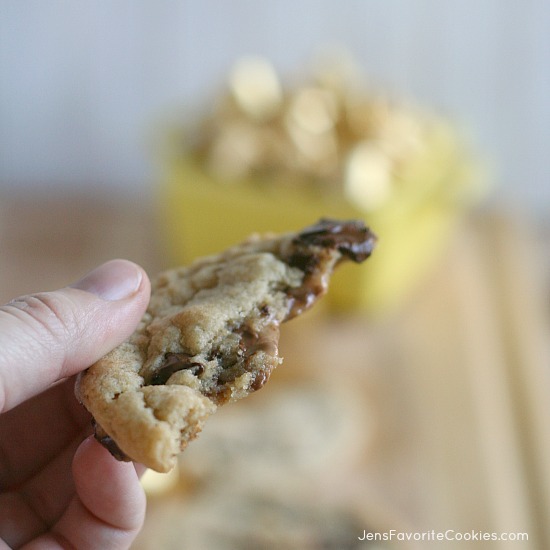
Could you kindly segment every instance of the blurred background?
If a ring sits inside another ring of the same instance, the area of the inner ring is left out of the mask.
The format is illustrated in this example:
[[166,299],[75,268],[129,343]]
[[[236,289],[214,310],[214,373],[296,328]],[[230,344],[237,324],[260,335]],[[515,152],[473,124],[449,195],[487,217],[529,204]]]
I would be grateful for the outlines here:
[[[540,0],[518,2],[490,0],[281,0],[274,2],[199,0],[1,0],[0,5],[0,299],[67,284],[104,259],[120,255],[139,262],[151,273],[217,250],[255,231],[298,229],[322,215],[364,218],[380,236],[380,246],[367,266],[342,271],[323,307],[283,330],[281,349],[286,362],[261,394],[221,411],[184,455],[176,473],[144,480],[150,495],[148,522],[135,548],[354,548],[365,531],[528,532],[523,548],[549,548],[550,491],[549,330],[550,159],[550,3]],[[446,548],[470,547],[462,540],[437,543]],[[511,549],[520,543],[498,540],[491,547]],[[378,546],[404,548],[411,545],[393,541]]]
[[157,121],[171,108],[201,104],[221,86],[230,67],[242,54],[266,55],[280,72],[295,78],[320,51],[330,45],[349,49],[373,84],[397,94],[411,96],[456,120],[499,174],[499,192],[535,209],[547,202],[550,192],[546,148],[550,135],[550,38],[547,32],[550,8],[544,0],[528,0],[524,2],[462,1],[349,0],[343,3],[329,0],[286,0],[268,4],[242,0],[229,3],[214,1],[99,1],[3,0],[0,22],[0,114],[0,179],[2,187],[43,186],[51,183],[130,192],[148,190],[156,175],[151,164],[151,137]]

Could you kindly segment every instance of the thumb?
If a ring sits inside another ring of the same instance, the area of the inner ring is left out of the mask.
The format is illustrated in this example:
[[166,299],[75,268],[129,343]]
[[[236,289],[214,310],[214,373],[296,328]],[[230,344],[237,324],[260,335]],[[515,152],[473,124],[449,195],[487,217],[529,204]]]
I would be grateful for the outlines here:
[[141,267],[124,260],[112,260],[95,269],[78,282],[64,289],[21,297],[0,308],[0,413],[9,410],[21,402],[42,391],[57,381],[83,370],[127,338],[134,330],[142,316],[149,300],[150,288],[149,280]]

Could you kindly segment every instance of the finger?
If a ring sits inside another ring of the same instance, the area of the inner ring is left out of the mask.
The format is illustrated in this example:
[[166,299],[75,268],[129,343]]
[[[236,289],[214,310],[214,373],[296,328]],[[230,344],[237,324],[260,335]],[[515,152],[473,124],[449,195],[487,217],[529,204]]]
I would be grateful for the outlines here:
[[19,485],[37,473],[72,441],[78,435],[82,434],[81,439],[91,432],[90,414],[78,402],[74,394],[74,377],[71,377],[0,416],[0,490],[10,489]]
[[28,548],[59,547],[63,544],[83,550],[102,548],[117,549],[128,548],[143,524],[145,513],[145,496],[133,464],[118,462],[93,438],[89,438],[82,443],[75,456],[73,464],[73,474],[77,495],[72,501],[67,510],[50,532],[43,535],[31,543]]
[[71,470],[71,466],[75,452],[83,440],[83,434],[74,438],[35,476],[13,491],[0,493],[0,537],[13,547],[18,547],[45,532],[59,520],[75,493],[74,483]]
[[73,286],[56,291],[22,297],[0,308],[0,412],[5,412],[25,400],[49,387],[52,383],[83,370],[128,337],[137,325],[146,307],[149,298],[150,286],[146,273],[138,266],[125,260],[113,260],[97,268]]

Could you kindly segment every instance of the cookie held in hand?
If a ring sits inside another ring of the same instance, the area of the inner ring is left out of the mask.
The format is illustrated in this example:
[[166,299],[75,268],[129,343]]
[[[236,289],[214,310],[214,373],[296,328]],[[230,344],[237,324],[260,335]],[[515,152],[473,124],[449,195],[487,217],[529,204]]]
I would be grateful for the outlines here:
[[279,326],[308,309],[327,291],[330,274],[339,263],[348,259],[360,263],[370,256],[377,238],[361,221],[322,220],[300,232],[278,236],[254,237],[217,255],[198,259],[191,265],[162,272],[153,282],[150,304],[139,326],[131,337],[84,372],[77,382],[76,395],[93,416],[96,437],[117,459],[137,461],[159,472],[169,471],[176,463],[177,456],[201,430],[205,421],[220,405],[237,400],[263,387],[281,360],[278,355]]

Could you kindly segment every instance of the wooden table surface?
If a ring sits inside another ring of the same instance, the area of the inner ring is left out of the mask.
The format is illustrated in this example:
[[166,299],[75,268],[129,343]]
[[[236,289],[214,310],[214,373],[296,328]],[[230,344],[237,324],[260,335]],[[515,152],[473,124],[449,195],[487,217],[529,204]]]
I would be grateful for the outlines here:
[[[453,530],[457,532],[527,532],[530,538],[521,548],[550,549],[550,412],[548,396],[550,381],[548,263],[548,241],[535,239],[532,227],[518,216],[492,212],[477,214],[464,222],[435,268],[400,309],[377,321],[357,315],[336,318],[320,314],[285,328],[281,345],[285,362],[268,392],[276,392],[301,380],[324,380],[330,389],[337,368],[341,389],[366,403],[364,455],[347,478],[341,471],[334,481],[318,480],[316,489],[326,482],[324,490],[347,495],[416,532]],[[100,262],[113,257],[125,257],[141,263],[151,274],[167,266],[154,211],[145,200],[126,201],[75,196],[0,196],[0,302],[24,293],[67,285]],[[166,505],[166,498],[152,497],[146,527],[135,548],[154,548],[160,535],[157,510]],[[519,548],[518,542],[496,541],[491,548]],[[440,548],[466,548],[465,543],[444,542]],[[188,492],[183,500],[188,511],[195,497]],[[208,427],[201,437],[208,438]]]

